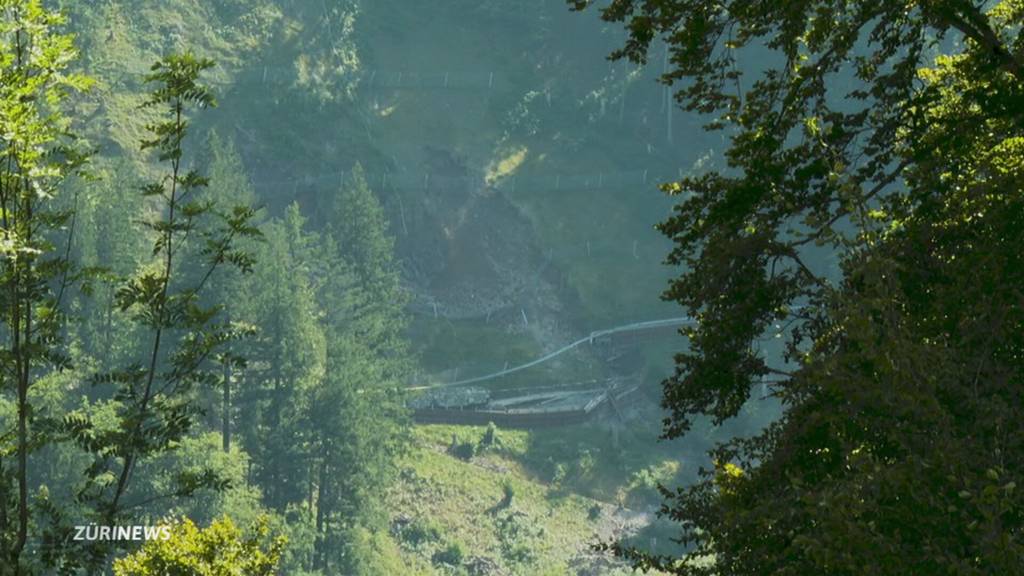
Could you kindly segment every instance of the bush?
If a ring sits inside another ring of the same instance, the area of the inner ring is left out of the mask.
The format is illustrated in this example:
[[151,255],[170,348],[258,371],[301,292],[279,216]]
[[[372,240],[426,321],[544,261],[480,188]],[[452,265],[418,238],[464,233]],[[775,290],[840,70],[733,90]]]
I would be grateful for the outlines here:
[[507,478],[502,481],[503,498],[496,508],[499,509],[503,509],[511,506],[515,495],[515,488],[511,481]]
[[523,512],[516,510],[510,510],[497,517],[495,521],[502,554],[507,563],[524,567],[531,566],[538,558],[537,550],[543,541],[546,531],[541,527],[537,527],[536,523]]
[[417,519],[401,530],[400,537],[403,542],[413,547],[416,547],[422,544],[438,541],[441,536],[441,532],[434,523],[427,520]]
[[460,566],[465,556],[465,552],[462,547],[458,542],[451,542],[444,548],[434,553],[431,560],[434,564],[446,564],[452,566]]
[[[349,543],[349,550],[345,557],[344,565],[333,568],[338,571],[331,573],[352,574],[403,574],[405,566],[397,545],[386,533],[372,531],[359,527],[352,531],[347,539]],[[282,570],[281,574],[293,574]]]
[[559,462],[559,463],[554,464],[551,482],[555,487],[561,487],[568,475],[568,469],[564,463]]
[[658,486],[670,483],[677,473],[679,468],[678,463],[667,461],[659,464],[652,465],[637,471],[631,477],[628,486],[628,490],[631,498],[638,503],[659,501],[662,496]]
[[449,448],[449,452],[454,456],[462,460],[468,461],[471,460],[476,453],[476,444],[469,442],[462,442],[464,443],[454,444]]
[[286,538],[271,535],[268,517],[259,517],[247,535],[226,516],[213,522],[205,529],[197,527],[191,520],[185,519],[178,521],[167,527],[170,538],[150,540],[131,554],[114,561],[113,571],[116,576],[162,576],[166,574],[200,574],[212,576],[257,576],[276,573],[286,542]]
[[481,450],[484,450],[492,448],[497,448],[500,444],[500,440],[498,434],[498,427],[492,422],[490,422],[487,427],[482,438],[481,439],[479,445]]

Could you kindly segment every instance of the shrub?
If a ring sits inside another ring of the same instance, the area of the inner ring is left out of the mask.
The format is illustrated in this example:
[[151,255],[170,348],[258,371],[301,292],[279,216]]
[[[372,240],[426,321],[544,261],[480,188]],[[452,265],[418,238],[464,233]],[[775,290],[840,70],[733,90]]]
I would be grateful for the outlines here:
[[413,547],[416,547],[422,544],[438,541],[441,536],[441,532],[433,522],[422,519],[417,519],[401,530],[400,537],[403,542]]
[[500,440],[498,434],[498,427],[492,422],[490,422],[487,427],[479,444],[481,450],[484,450],[492,448],[497,448],[500,444]]
[[465,556],[465,553],[461,545],[457,542],[450,542],[447,546],[434,553],[431,560],[434,564],[446,564],[452,566],[460,566]]
[[471,460],[476,453],[476,444],[469,442],[455,444],[449,448],[449,452],[454,456],[462,460],[468,461]]

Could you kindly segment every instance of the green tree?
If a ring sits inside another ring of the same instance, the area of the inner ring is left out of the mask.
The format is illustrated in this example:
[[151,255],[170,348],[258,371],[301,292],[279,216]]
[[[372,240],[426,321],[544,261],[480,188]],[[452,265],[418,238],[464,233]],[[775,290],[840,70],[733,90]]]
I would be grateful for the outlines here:
[[[139,493],[153,495],[153,499],[134,510],[139,518],[186,517],[199,524],[206,524],[221,516],[227,516],[241,525],[249,525],[267,511],[262,507],[261,494],[258,487],[248,482],[247,476],[250,457],[235,443],[229,452],[222,451],[220,433],[199,431],[182,439],[178,447],[157,457],[151,464],[140,470],[133,481]],[[212,472],[221,483],[221,489],[196,491],[191,497],[168,502],[159,496],[174,493],[180,483],[182,474],[197,477]]]
[[[156,85],[143,107],[157,110],[157,119],[147,126],[151,137],[142,143],[143,150],[156,150],[159,161],[168,167],[165,175],[142,186],[142,195],[151,205],[151,217],[141,222],[152,238],[152,258],[121,284],[115,295],[116,305],[138,326],[146,347],[143,360],[93,376],[93,385],[110,390],[112,412],[106,411],[108,422],[97,421],[90,410],[78,410],[65,415],[61,431],[95,459],[77,496],[96,511],[96,520],[111,525],[154,500],[190,495],[202,488],[222,489],[226,484],[210,469],[194,472],[186,469],[175,475],[174,485],[164,494],[132,493],[131,482],[137,470],[176,448],[193,427],[197,410],[195,388],[214,383],[218,377],[208,364],[224,344],[241,335],[238,327],[217,320],[219,306],[203,304],[201,299],[208,280],[225,264],[248,272],[254,261],[238,244],[259,234],[250,224],[254,209],[239,205],[224,213],[199,193],[208,183],[196,170],[185,169],[183,146],[189,126],[188,107],[208,108],[216,104],[211,93],[199,83],[199,75],[213,63],[187,54],[171,55],[156,63],[145,80]],[[84,561],[80,554],[64,559],[63,570],[72,570],[85,562],[88,570],[97,571],[110,551],[98,545]],[[194,281],[189,275],[191,269],[202,270]]]
[[215,521],[205,529],[198,528],[191,520],[185,519],[171,527],[170,539],[164,540],[158,539],[149,541],[137,552],[114,562],[114,575],[119,576],[271,576],[278,573],[277,568],[286,542],[282,537],[271,538],[268,524],[265,518],[256,523],[250,536],[243,534],[229,518],[223,518]]
[[[210,183],[204,194],[220,209],[229,210],[234,206],[257,206],[256,196],[245,170],[242,160],[231,139],[225,139],[212,130],[207,139],[205,157],[209,164],[205,172],[209,175]],[[219,412],[223,451],[230,452],[231,448],[233,414],[235,410],[232,395],[233,388],[244,379],[244,372],[247,362],[241,351],[241,343],[226,343],[217,358],[222,368],[220,383],[220,398],[211,414]],[[219,306],[225,321],[252,324],[256,318],[246,316],[252,307],[248,305],[253,295],[249,290],[251,286],[239,269],[229,269],[211,280],[207,297],[210,302]],[[261,225],[260,219],[254,219],[252,225],[257,226]]]
[[[388,234],[388,223],[381,204],[367,183],[363,167],[357,163],[351,172],[350,179],[335,197],[326,228],[327,237],[324,242],[326,261],[335,263],[328,276],[351,276],[362,294],[358,322],[352,326],[352,319],[332,323],[350,325],[360,339],[376,353],[391,358],[395,369],[402,370],[409,368],[398,360],[405,360],[402,334],[406,323],[404,310],[409,296],[401,284],[399,269],[394,261],[394,239]],[[331,290],[326,296],[349,292],[336,285],[339,290]]]
[[77,368],[82,369],[92,368],[95,372],[109,371],[139,356],[143,351],[138,342],[138,328],[116,307],[116,287],[138,269],[147,251],[145,235],[139,223],[143,218],[143,203],[137,191],[138,181],[131,161],[120,159],[112,162],[106,168],[95,168],[95,179],[75,181],[73,193],[75,197],[73,219],[74,241],[71,257],[81,270],[90,272],[77,286],[78,290],[69,303],[69,346]]
[[58,198],[64,180],[82,167],[85,157],[78,153],[66,110],[71,93],[87,88],[88,80],[67,70],[77,55],[70,36],[59,32],[64,20],[35,0],[6,0],[0,3],[0,226],[0,308],[4,320],[0,332],[0,401],[14,404],[9,418],[4,410],[0,425],[0,574],[27,574],[31,569],[26,561],[30,532],[35,528],[30,473],[30,455],[49,439],[35,427],[29,393],[42,375],[67,366],[67,358],[60,344],[62,323],[60,309],[63,291],[56,287],[67,281],[70,272],[65,250],[58,250],[55,244],[62,235],[64,244],[70,241],[60,231],[70,217]]
[[[984,4],[957,0],[837,3],[810,1],[777,6],[746,0],[724,2],[612,0],[601,12],[606,20],[625,22],[631,34],[616,55],[642,62],[656,37],[667,41],[674,66],[663,80],[684,83],[678,99],[687,109],[712,115],[709,129],[729,128],[728,168],[664,186],[669,193],[689,195],[660,229],[677,244],[668,260],[686,269],[664,295],[687,307],[700,324],[688,333],[691,349],[677,356],[677,374],[664,383],[665,437],[686,434],[696,413],[721,422],[738,414],[758,380],[769,377],[786,413],[760,435],[727,443],[715,450],[716,468],[697,486],[667,492],[665,513],[682,524],[682,540],[693,548],[687,559],[663,558],[615,546],[638,565],[683,574],[1005,574],[1024,563],[1021,535],[1024,507],[1019,490],[1024,432],[1020,403],[1013,400],[1022,383],[1024,310],[1019,289],[1022,198],[1021,144],[1024,133],[1024,62],[1021,33],[1024,5],[1012,0]],[[755,339],[775,331],[774,323],[785,324],[785,364],[753,353]],[[818,258],[825,249],[841,254],[842,279],[830,279]],[[757,66],[743,67],[760,51]]]
[[318,104],[349,100],[354,97],[362,69],[362,65],[355,40],[355,25],[361,10],[360,4],[352,0],[341,0],[327,5],[320,5],[299,3],[291,5],[297,18],[310,24],[315,33],[304,35],[297,44],[298,51],[294,56],[294,78],[290,80],[294,86],[301,90],[296,93],[303,97],[311,96]]
[[247,371],[247,385],[239,391],[238,400],[248,414],[239,431],[247,451],[253,456],[253,477],[264,493],[267,505],[282,513],[292,504],[311,500],[308,453],[310,428],[306,423],[310,390],[319,385],[326,370],[326,345],[310,269],[312,245],[315,239],[303,230],[304,221],[296,205],[291,205],[283,220],[275,220],[264,226],[265,242],[257,249],[257,257],[264,264],[250,277],[251,311],[246,312],[247,316],[258,320],[258,334],[246,344],[243,354],[254,359]]
[[354,541],[361,533],[384,529],[380,498],[395,473],[395,460],[406,444],[406,417],[401,387],[410,362],[402,332],[405,326],[404,307],[407,298],[393,260],[393,240],[387,235],[387,223],[378,200],[368,186],[361,167],[357,164],[348,183],[336,198],[319,257],[319,300],[327,311],[323,319],[328,351],[327,368],[323,384],[314,390],[309,417],[317,472],[316,525],[318,536],[316,567],[328,573],[336,570],[353,571],[360,560],[352,554],[343,554],[345,543]]

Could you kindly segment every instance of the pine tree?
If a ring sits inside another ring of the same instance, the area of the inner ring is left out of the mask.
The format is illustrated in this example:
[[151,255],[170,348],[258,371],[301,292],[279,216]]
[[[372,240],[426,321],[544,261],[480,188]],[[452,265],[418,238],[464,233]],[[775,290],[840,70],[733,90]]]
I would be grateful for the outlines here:
[[283,221],[276,220],[264,225],[265,243],[258,249],[257,257],[263,264],[250,279],[251,309],[245,313],[258,320],[257,336],[245,344],[242,354],[252,359],[247,372],[247,385],[239,391],[239,402],[247,414],[239,431],[246,449],[253,457],[253,477],[264,493],[267,505],[282,512],[291,504],[309,500],[308,427],[305,420],[311,390],[321,383],[325,370],[325,338],[319,320],[319,310],[310,274],[310,263],[313,238],[303,230],[304,221],[297,206],[293,205],[287,211]]
[[78,267],[87,272],[70,307],[77,320],[70,325],[72,347],[77,357],[75,363],[80,368],[91,367],[98,372],[107,371],[124,364],[129,358],[136,358],[142,353],[136,328],[116,306],[115,297],[116,286],[130,276],[141,263],[146,250],[146,239],[140,224],[143,217],[143,203],[137,192],[139,185],[134,175],[135,171],[131,161],[122,159],[112,162],[108,168],[96,170],[96,181],[77,182],[74,244],[72,256]]
[[367,184],[360,166],[355,166],[352,180],[338,194],[322,245],[319,294],[327,313],[324,318],[328,353],[327,372],[322,386],[315,391],[310,418],[314,428],[317,493],[316,527],[318,534],[316,566],[325,571],[353,569],[352,560],[341,554],[343,544],[362,529],[381,530],[380,494],[394,474],[394,463],[406,442],[404,400],[400,390],[410,361],[403,338],[405,293],[393,257],[393,241],[387,234],[387,224],[381,206]]
[[[245,170],[242,160],[236,149],[232,140],[222,138],[214,130],[208,135],[204,157],[208,163],[206,170],[211,183],[203,193],[221,210],[230,210],[232,206],[257,206],[256,196]],[[221,366],[220,396],[219,401],[209,401],[204,404],[215,406],[209,413],[219,413],[223,451],[230,452],[234,409],[231,389],[244,379],[247,360],[240,352],[244,346],[244,342],[226,344],[217,359]],[[210,301],[219,305],[225,322],[253,326],[255,319],[249,304],[252,294],[249,290],[251,285],[238,270],[229,269],[211,281],[208,296]],[[251,223],[258,227],[262,221],[255,217]]]
[[[334,263],[334,269],[348,268],[361,294],[360,313],[345,321],[354,322],[353,328],[373,352],[393,359],[396,373],[408,368],[402,361],[406,350],[401,337],[405,326],[405,308],[409,297],[401,283],[400,272],[394,258],[394,240],[388,233],[388,223],[381,204],[367,183],[362,166],[357,163],[351,172],[351,177],[335,197],[326,228],[327,236],[324,243],[327,260]],[[340,293],[334,290],[328,297]]]

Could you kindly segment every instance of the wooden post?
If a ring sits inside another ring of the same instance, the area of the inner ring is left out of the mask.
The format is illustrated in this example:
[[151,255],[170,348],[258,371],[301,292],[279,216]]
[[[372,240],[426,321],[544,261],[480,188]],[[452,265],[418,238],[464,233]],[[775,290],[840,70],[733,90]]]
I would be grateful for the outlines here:
[[674,105],[670,96],[669,103],[667,109],[667,141],[670,145],[674,143],[673,126],[673,111]]
[[401,195],[398,193],[398,199],[400,211],[400,217],[403,229],[404,235],[408,235],[408,231],[404,211],[404,207]]
[[624,84],[623,92],[620,99],[619,122],[620,126],[624,121],[624,113],[625,107],[626,97],[628,90],[628,86]]

